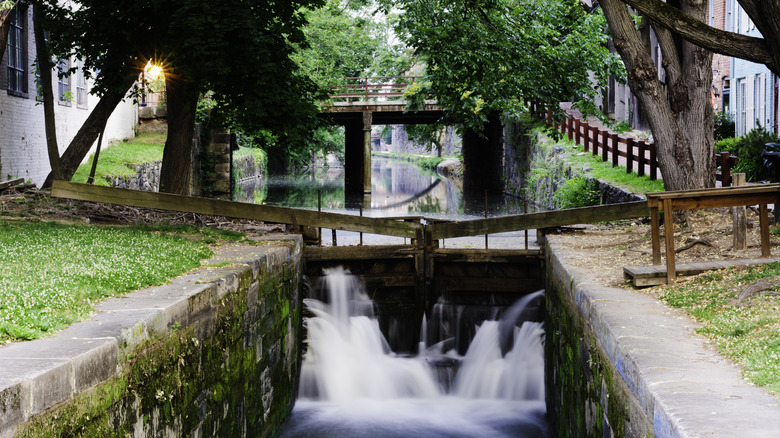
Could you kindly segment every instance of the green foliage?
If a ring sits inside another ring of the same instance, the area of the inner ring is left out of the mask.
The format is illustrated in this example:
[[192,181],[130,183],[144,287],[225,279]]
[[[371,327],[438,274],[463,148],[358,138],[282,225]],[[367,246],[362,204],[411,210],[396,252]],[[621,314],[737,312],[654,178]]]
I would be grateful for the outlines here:
[[4,0],[0,1],[0,11],[4,11],[13,8],[15,4],[15,2],[11,0]]
[[714,138],[716,142],[724,139],[733,137],[735,134],[735,123],[733,117],[727,112],[723,111],[719,111],[714,113]]
[[[163,151],[166,134],[148,134],[138,137],[128,142],[119,142],[102,150],[99,156],[98,163],[96,170],[94,185],[110,186],[107,177],[122,176],[131,177],[137,175],[132,165],[138,165],[162,160]],[[72,178],[73,182],[86,183],[89,175],[94,158],[94,154],[89,157],[87,162],[80,165]]]
[[592,86],[589,74],[595,72],[597,83],[606,84],[608,75],[624,76],[624,70],[616,54],[610,54],[606,46],[605,20],[599,13],[587,14],[575,0],[479,0],[475,1],[453,0],[402,0],[391,4],[404,11],[395,32],[425,60],[433,95],[448,111],[449,122],[479,129],[486,119],[486,114],[495,111],[516,115],[524,111],[523,99],[537,99],[551,103],[575,100],[594,100],[601,88]]
[[600,193],[598,189],[596,180],[588,178],[580,175],[566,181],[553,195],[553,201],[557,208],[561,209],[585,207],[599,204],[600,200]]
[[730,138],[724,138],[716,141],[715,146],[715,153],[728,152],[735,156],[736,144],[740,139],[739,138],[728,137]]
[[619,134],[625,133],[626,132],[631,131],[631,127],[629,123],[625,121],[621,121],[611,127],[611,130]]
[[292,55],[292,59],[301,67],[302,71],[323,87],[341,85],[346,77],[360,77],[370,75],[374,59],[385,43],[386,24],[375,20],[363,2],[351,2],[343,0],[327,0],[324,6],[319,8],[307,8],[304,13],[308,23],[303,29],[306,39],[306,44],[301,44],[298,51]]
[[213,252],[203,243],[208,239],[221,238],[225,236],[193,234],[193,229],[167,229],[151,227],[121,227],[68,226],[51,223],[0,222],[0,343],[14,340],[33,339],[60,329],[89,315],[93,305],[105,297],[159,284],[199,265],[201,260],[210,256]]
[[[607,182],[613,185],[624,189],[632,193],[641,194],[664,191],[663,180],[652,180],[646,175],[640,178],[634,171],[629,175],[624,167],[613,167],[611,163],[602,161],[600,157],[593,156],[590,152],[582,155],[576,154],[567,157],[566,161],[581,167],[587,167],[591,169],[587,174],[593,178]],[[584,151],[583,146],[579,146],[575,149],[578,153]]]
[[301,7],[314,7],[322,4],[321,0],[261,1],[226,0],[216,3],[205,0],[152,0],[140,2],[129,2],[121,0],[81,0],[77,2],[62,2],[58,0],[41,0],[44,14],[44,26],[52,33],[51,50],[56,57],[74,56],[82,60],[88,76],[94,76],[93,93],[102,95],[109,90],[125,92],[129,78],[136,78],[149,60],[163,66],[166,79],[179,81],[201,92],[214,92],[211,98],[222,123],[232,127],[239,126],[248,132],[268,128],[291,144],[310,135],[317,109],[313,102],[323,95],[315,83],[303,75],[291,57],[296,48],[305,45],[305,36],[301,29],[306,22]]
[[772,174],[760,155],[765,149],[767,143],[777,142],[778,138],[772,133],[759,125],[736,142],[734,151],[739,159],[738,163],[732,170],[732,172],[741,172],[746,174],[746,180],[755,182],[772,178]]

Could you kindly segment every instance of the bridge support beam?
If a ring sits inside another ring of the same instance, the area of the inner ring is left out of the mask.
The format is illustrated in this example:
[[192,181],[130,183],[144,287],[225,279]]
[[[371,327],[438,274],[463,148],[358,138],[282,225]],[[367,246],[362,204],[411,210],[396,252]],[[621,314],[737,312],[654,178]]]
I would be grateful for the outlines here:
[[356,113],[355,117],[344,123],[345,129],[345,183],[347,192],[352,193],[371,193],[371,136],[372,114],[369,110],[361,113]]
[[464,183],[464,203],[467,211],[480,212],[484,209],[484,201],[486,192],[491,196],[503,193],[502,173],[503,167],[503,128],[499,113],[495,112],[489,115],[481,133],[470,130],[466,130],[463,135]]

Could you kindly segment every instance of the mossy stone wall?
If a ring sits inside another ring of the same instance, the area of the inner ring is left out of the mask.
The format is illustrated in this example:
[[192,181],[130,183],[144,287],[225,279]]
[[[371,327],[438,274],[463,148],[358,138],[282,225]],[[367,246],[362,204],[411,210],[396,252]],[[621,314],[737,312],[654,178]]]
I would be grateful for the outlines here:
[[[300,300],[301,272],[300,241],[290,241],[291,248],[251,248],[253,260],[242,260],[224,267],[206,269],[195,284],[207,286],[200,292],[175,305],[177,318],[158,329],[147,323],[148,331],[140,330],[138,334],[122,333],[127,340],[119,344],[116,371],[111,377],[57,405],[34,415],[15,429],[14,437],[80,436],[99,437],[144,436],[148,437],[223,436],[272,437],[291,410],[294,402],[301,358],[300,343],[302,320]],[[225,256],[226,260],[246,253],[232,253]]]
[[575,301],[576,297],[572,289],[575,285],[565,280],[548,258],[546,265],[547,282],[546,286],[545,355],[546,401],[549,419],[555,436],[559,438],[653,437],[653,428],[639,402],[622,379],[594,334],[589,321],[580,311]]

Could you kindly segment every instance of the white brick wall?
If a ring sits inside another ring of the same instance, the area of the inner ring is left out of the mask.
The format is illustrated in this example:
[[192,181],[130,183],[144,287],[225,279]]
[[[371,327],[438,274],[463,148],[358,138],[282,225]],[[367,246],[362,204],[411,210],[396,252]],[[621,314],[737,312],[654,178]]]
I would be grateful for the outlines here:
[[[36,88],[33,62],[36,58],[31,15],[28,8],[25,30],[27,35],[27,97],[18,97],[7,92],[7,72],[8,50],[6,50],[0,66],[0,181],[20,177],[31,180],[38,185],[42,184],[50,170],[45,137],[43,105],[36,101]],[[59,148],[61,155],[98,101],[97,97],[89,95],[87,108],[79,108],[74,101],[70,106],[62,105],[55,105],[55,115]],[[104,142],[134,137],[138,109],[128,100],[119,105],[108,121]],[[52,79],[56,101],[58,92],[56,71]],[[71,90],[76,96],[76,74],[71,77]]]

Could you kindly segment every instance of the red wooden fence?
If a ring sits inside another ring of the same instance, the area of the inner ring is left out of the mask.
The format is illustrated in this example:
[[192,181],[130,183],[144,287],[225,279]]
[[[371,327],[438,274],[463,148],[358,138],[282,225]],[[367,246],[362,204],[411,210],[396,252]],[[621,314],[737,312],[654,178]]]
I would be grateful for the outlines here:
[[[618,166],[620,157],[625,158],[626,173],[636,172],[638,176],[648,175],[652,181],[659,178],[659,171],[655,144],[644,140],[638,140],[632,137],[622,136],[611,131],[589,126],[588,122],[568,114],[561,124],[553,121],[551,111],[547,110],[545,115],[544,108],[538,103],[529,103],[531,113],[539,117],[545,117],[548,124],[553,123],[554,127],[576,144],[583,146],[585,152],[591,152],[595,156],[600,156],[601,160],[605,162],[611,161],[613,168]],[[725,152],[716,156],[716,166],[720,167],[720,172],[716,173],[716,179],[722,182],[722,187],[731,186],[731,169],[738,163],[738,158]]]

